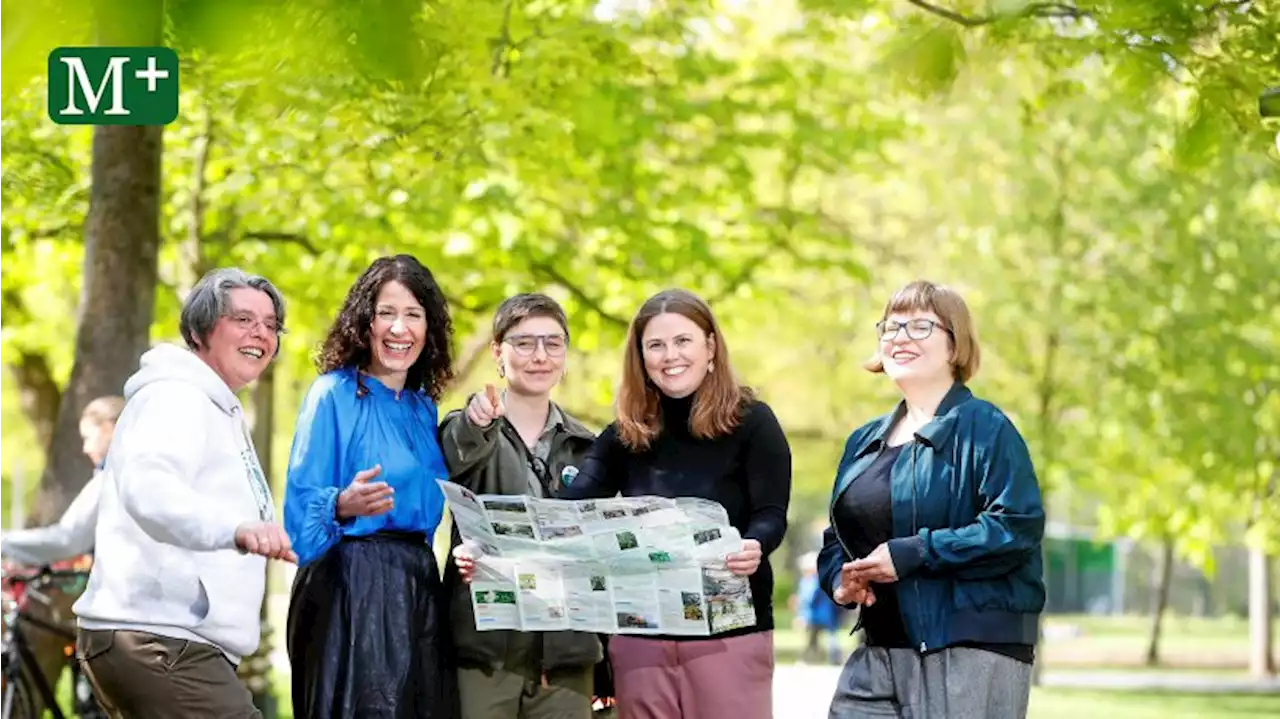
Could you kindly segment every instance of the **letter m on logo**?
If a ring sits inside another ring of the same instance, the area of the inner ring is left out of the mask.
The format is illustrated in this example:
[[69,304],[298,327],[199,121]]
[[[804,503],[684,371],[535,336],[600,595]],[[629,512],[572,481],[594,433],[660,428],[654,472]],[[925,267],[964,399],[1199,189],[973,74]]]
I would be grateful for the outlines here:
[[105,92],[110,88],[110,105],[102,114],[112,116],[126,116],[130,114],[123,104],[124,88],[122,70],[130,62],[128,57],[109,57],[107,68],[95,90],[87,73],[82,57],[71,56],[59,58],[60,62],[66,65],[67,103],[59,112],[65,116],[78,116],[87,114],[77,103],[78,95],[87,107],[88,113],[96,114]]

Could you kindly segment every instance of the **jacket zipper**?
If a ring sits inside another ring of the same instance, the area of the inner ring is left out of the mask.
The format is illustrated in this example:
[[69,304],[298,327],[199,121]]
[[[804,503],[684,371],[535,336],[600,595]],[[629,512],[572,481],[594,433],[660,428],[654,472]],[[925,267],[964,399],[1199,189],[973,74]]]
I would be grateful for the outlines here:
[[[829,520],[834,531],[835,536],[841,547],[845,557],[850,561],[853,559],[852,554],[840,533],[839,528],[834,516],[834,508],[841,492],[835,495],[829,505]],[[863,605],[859,604],[859,610],[857,619],[849,633],[851,635],[857,632],[862,626],[863,617],[862,613]],[[847,491],[849,486],[846,486],[843,491]],[[834,596],[834,587],[831,592]],[[843,567],[844,562],[840,563]]]
[[[918,533],[918,509],[916,464],[917,448],[914,442],[911,448],[911,469],[910,467],[912,494],[912,537]],[[921,605],[918,577],[913,583],[913,587],[917,611]],[[917,624],[916,628],[921,639],[920,646],[920,653],[927,652],[927,645],[922,632]]]
[[[852,562],[853,556],[841,534],[837,523],[834,516],[834,508],[839,495],[838,493],[832,500],[829,506],[829,520],[832,528],[845,556]],[[859,613],[858,618],[853,627],[850,631],[850,635],[854,634],[861,628],[863,619],[862,612],[864,605],[859,604]],[[883,453],[884,449],[882,448],[873,459],[871,465]],[[841,492],[848,491],[849,487],[847,484]]]

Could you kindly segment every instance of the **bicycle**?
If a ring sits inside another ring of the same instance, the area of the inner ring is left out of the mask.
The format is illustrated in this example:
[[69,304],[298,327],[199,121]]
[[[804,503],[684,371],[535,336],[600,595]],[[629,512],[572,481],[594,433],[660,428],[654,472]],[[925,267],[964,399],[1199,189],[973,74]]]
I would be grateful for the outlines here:
[[[6,620],[3,639],[2,668],[3,690],[0,694],[0,719],[38,719],[47,711],[56,719],[107,719],[107,715],[98,705],[87,677],[82,672],[74,652],[76,633],[74,625],[59,624],[61,613],[54,598],[66,599],[79,595],[88,576],[88,570],[42,568],[33,572],[6,576],[3,583],[14,587],[13,597],[5,597],[4,615]],[[38,661],[30,633],[32,629],[43,631],[61,641],[63,659],[57,666],[58,674],[64,668],[70,668],[72,693],[71,712],[63,711],[54,690],[58,677],[56,672],[50,680]],[[45,611],[51,618],[47,619],[36,609]],[[69,604],[60,608],[69,615]]]

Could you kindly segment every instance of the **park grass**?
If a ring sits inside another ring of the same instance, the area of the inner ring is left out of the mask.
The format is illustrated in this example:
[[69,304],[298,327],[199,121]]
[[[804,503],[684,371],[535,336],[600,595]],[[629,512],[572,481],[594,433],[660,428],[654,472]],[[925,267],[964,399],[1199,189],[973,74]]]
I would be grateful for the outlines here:
[[1028,719],[1078,719],[1082,717],[1105,719],[1113,717],[1128,719],[1260,719],[1280,716],[1280,694],[1190,694],[1158,692],[1100,691],[1038,688],[1033,690]]
[[[1238,617],[1209,618],[1185,617],[1173,615],[1166,617],[1160,645],[1160,661],[1158,666],[1149,669],[1144,663],[1150,618],[1137,616],[1051,615],[1045,619],[1047,637],[1040,647],[1039,658],[1047,669],[1120,669],[1140,671],[1188,671],[1228,675],[1242,675],[1248,666],[1248,622]],[[793,626],[789,615],[779,613],[775,636],[775,649],[778,662],[794,662],[800,658],[807,640],[804,630]],[[856,648],[858,641],[845,628],[839,640],[845,657]],[[1074,636],[1059,630],[1069,629],[1074,630]]]

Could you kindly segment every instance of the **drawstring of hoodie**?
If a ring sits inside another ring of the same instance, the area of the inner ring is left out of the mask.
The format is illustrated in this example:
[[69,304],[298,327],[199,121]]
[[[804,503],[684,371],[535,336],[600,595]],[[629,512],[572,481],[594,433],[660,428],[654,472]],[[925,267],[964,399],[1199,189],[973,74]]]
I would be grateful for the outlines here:
[[266,481],[265,475],[257,458],[256,450],[246,422],[243,417],[243,410],[239,407],[233,407],[232,415],[241,431],[244,442],[241,456],[245,466],[246,475],[253,492],[261,521],[272,521],[274,513],[269,486]]

